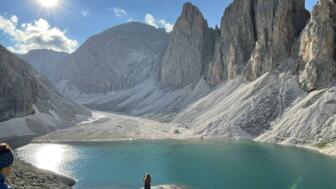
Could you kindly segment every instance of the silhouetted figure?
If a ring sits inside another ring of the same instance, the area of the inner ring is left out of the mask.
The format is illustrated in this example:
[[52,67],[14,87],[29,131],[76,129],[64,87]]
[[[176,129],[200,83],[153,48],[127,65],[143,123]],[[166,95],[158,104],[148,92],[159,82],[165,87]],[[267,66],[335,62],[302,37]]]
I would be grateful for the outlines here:
[[151,178],[150,174],[147,173],[144,177],[143,181],[144,179],[144,189],[151,189]]
[[12,165],[14,162],[14,155],[11,149],[7,144],[3,143],[1,144],[0,145],[0,189],[11,189],[11,187],[10,186],[6,184],[6,177],[7,179],[10,175],[12,171]]

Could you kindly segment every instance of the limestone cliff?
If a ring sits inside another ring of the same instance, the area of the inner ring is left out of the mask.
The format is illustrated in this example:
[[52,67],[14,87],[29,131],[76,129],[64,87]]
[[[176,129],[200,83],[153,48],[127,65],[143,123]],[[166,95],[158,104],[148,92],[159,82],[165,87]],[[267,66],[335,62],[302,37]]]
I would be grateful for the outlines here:
[[222,18],[220,30],[220,35],[216,41],[216,47],[213,58],[209,66],[208,79],[211,85],[215,85],[219,83],[224,80],[231,79],[241,73],[245,66],[251,54],[255,44],[256,39],[255,26],[255,1],[249,0],[234,0],[226,9]]
[[207,23],[199,9],[190,3],[184,5],[182,13],[178,19],[171,34],[169,44],[167,49],[165,52],[161,62],[161,87],[166,88],[181,88],[200,79],[201,75],[205,72],[208,66],[207,65],[213,53],[214,39],[214,32],[209,28]]
[[312,18],[309,23],[304,30],[301,36],[300,40],[299,55],[303,69],[300,74],[300,82],[303,88],[309,91],[319,88],[330,86],[336,78],[336,1],[332,0],[321,0],[314,8],[312,14]]
[[305,8],[305,0],[258,0],[256,6],[256,16],[255,14],[257,38],[255,47],[249,61],[245,75],[249,79],[253,80],[261,76],[261,75],[274,69],[281,70],[286,67],[287,62],[291,54],[294,42],[299,36],[306,24],[309,17],[309,13]]
[[295,41],[299,36],[309,18],[309,13],[305,8],[305,4],[304,0],[235,0],[225,11],[221,25],[221,37],[220,41],[221,45],[215,46],[221,50],[216,49],[213,61],[211,62],[208,75],[211,84],[217,84],[223,80],[227,79],[231,79],[244,72],[247,79],[254,80],[267,72],[277,68],[282,70],[284,66],[282,62],[286,60],[291,54],[293,45]]

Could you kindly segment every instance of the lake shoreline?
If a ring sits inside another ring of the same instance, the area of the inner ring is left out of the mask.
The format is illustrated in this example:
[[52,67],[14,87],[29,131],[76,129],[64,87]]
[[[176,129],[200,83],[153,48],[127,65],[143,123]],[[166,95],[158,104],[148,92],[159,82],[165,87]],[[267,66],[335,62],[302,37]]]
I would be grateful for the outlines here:
[[18,159],[14,161],[13,170],[12,174],[8,180],[8,182],[12,188],[38,189],[71,189],[77,182],[72,178],[67,177],[56,173],[38,168],[24,161]]
[[320,153],[320,154],[328,156],[334,158],[336,158],[336,148],[331,146],[329,146],[321,148],[310,145],[293,144],[287,143],[272,143],[262,142],[254,140],[242,139],[237,139],[225,137],[205,137],[193,136],[195,137],[181,138],[173,138],[151,139],[126,139],[104,140],[66,140],[68,141],[62,140],[39,140],[41,139],[36,140],[32,140],[31,143],[41,144],[45,143],[58,144],[75,144],[73,145],[80,144],[104,144],[113,143],[136,142],[148,142],[171,141],[182,141],[180,142],[189,141],[224,141],[231,141],[246,142],[250,142],[262,144],[278,145],[281,146],[294,147]]
[[[71,189],[76,184],[76,180],[72,178],[65,176],[49,171],[38,168],[18,158],[17,157],[13,165],[13,170],[12,174],[8,180],[8,182],[12,188],[40,189]],[[37,136],[25,136],[21,137],[6,139],[1,140],[10,145],[14,151],[18,148],[28,144],[32,143],[32,140]]]
[[[41,158],[40,154],[48,155],[46,148],[55,150],[62,147],[64,155],[68,157],[63,161],[58,163],[60,167],[55,169],[51,165],[51,169],[41,166],[45,169],[52,170],[65,175],[70,175],[71,177],[78,178],[78,182],[74,187],[83,188],[90,188],[101,183],[100,187],[105,187],[110,185],[117,186],[121,188],[140,188],[141,182],[135,178],[140,178],[147,171],[152,174],[155,181],[154,186],[174,184],[188,186],[203,186],[201,182],[193,181],[192,178],[199,178],[199,173],[190,178],[185,178],[181,172],[197,173],[199,167],[194,165],[206,166],[201,169],[207,171],[213,170],[214,178],[223,173],[224,177],[231,181],[231,175],[224,170],[231,170],[232,166],[237,168],[237,174],[247,169],[251,170],[264,165],[264,161],[259,159],[265,159],[269,166],[263,167],[260,172],[265,177],[269,171],[273,171],[277,174],[283,172],[294,170],[299,171],[290,178],[283,186],[288,187],[294,182],[298,175],[304,175],[306,169],[311,170],[312,168],[325,166],[327,161],[335,162],[332,158],[322,155],[316,151],[307,150],[297,146],[288,146],[250,141],[218,139],[207,139],[203,140],[144,140],[109,142],[68,142],[60,144],[34,143],[22,148],[17,151],[18,155],[30,163],[38,162]],[[276,168],[280,165],[288,167],[277,173]],[[102,162],[108,160],[109,164],[99,163],[92,165],[93,162]],[[223,160],[222,164],[218,168],[217,160]],[[254,164],[249,164],[245,160],[252,161],[257,160]],[[254,174],[246,173],[244,177],[248,178]],[[34,149],[31,154],[27,154],[27,149]],[[296,164],[298,169],[291,166],[291,164]],[[82,157],[86,157],[84,161],[79,161]],[[269,179],[276,181],[276,176]],[[301,162],[297,157],[303,157]],[[132,173],[128,172],[131,166]],[[306,180],[305,185],[311,181]],[[315,159],[320,157],[322,161]],[[310,168],[304,168],[306,164]],[[332,182],[325,182],[332,185]],[[34,160],[34,156],[39,158]],[[175,178],[170,176],[175,174]],[[195,158],[188,159],[191,156]],[[187,157],[188,161],[184,162]],[[242,163],[238,162],[243,159]],[[170,173],[166,176],[167,171]]]
[[[136,118],[131,116],[123,115],[110,114],[99,112],[89,121],[83,122],[77,126],[62,130],[55,131],[40,137],[23,138],[21,139],[8,141],[14,149],[21,146],[32,143],[70,144],[80,144],[97,143],[101,144],[115,142],[134,142],[149,141],[153,142],[158,141],[164,141],[171,140],[183,142],[187,140],[192,141],[206,141],[217,140],[224,141],[222,140],[235,141],[246,141],[264,144],[268,144],[294,147],[301,148],[336,158],[336,149],[331,147],[330,148],[322,148],[306,145],[301,145],[286,143],[267,143],[250,139],[222,137],[203,137],[196,134],[188,129],[182,128],[174,124],[165,124],[142,118]],[[96,129],[90,130],[90,127],[95,124],[100,124],[99,126],[105,131],[102,139],[99,134],[96,134]],[[35,171],[36,177],[40,177],[39,171]],[[116,131],[112,135],[106,134],[112,131]],[[16,167],[19,172],[22,167]],[[40,170],[32,166],[31,169]],[[120,128],[121,123],[125,128]],[[54,179],[55,183],[57,183],[57,179]],[[21,162],[23,166],[26,163]],[[39,179],[43,180],[43,176]],[[89,132],[82,132],[84,131],[91,131]],[[30,166],[28,164],[24,166]],[[60,177],[64,176],[58,175]]]
[[[262,143],[266,143],[290,146],[294,146],[311,150],[336,158],[336,146],[330,145],[323,146],[323,148],[309,144],[282,143],[277,141],[271,142],[267,142],[261,141],[255,138],[236,137],[214,136],[201,136],[191,129],[182,127],[178,124],[174,123],[162,123],[157,121],[144,118],[105,112],[101,112],[95,111],[90,121],[80,123],[76,126],[62,130],[55,131],[42,136],[34,138],[31,142],[36,143],[68,143],[105,142],[129,141],[148,140],[204,140],[218,139],[231,140],[247,140]],[[99,127],[99,130],[95,129]]]

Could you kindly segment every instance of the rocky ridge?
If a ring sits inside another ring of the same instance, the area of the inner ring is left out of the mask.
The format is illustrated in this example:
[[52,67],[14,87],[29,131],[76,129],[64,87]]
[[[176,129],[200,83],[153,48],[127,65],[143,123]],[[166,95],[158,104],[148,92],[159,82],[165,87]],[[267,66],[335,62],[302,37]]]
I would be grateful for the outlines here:
[[125,90],[133,87],[153,76],[158,77],[159,73],[160,61],[164,50],[168,43],[168,34],[162,29],[157,29],[151,26],[135,22],[132,22],[113,27],[101,33],[89,38],[77,51],[64,58],[59,64],[55,71],[57,75],[52,81],[62,88],[70,87],[87,94],[96,93],[104,93],[112,91],[116,91]]

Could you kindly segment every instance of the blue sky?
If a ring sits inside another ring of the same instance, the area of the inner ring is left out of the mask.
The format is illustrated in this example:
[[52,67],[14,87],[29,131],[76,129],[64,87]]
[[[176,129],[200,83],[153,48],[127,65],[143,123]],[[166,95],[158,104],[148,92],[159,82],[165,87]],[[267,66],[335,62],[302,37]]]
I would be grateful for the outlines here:
[[[183,5],[188,0],[58,0],[57,6],[49,7],[44,7],[40,1],[55,1],[53,0],[1,0],[0,13],[0,43],[13,51],[23,53],[30,49],[41,48],[49,48],[55,50],[72,52],[89,37],[115,25],[125,23],[131,20],[145,22],[160,27],[165,27],[167,31],[171,30],[173,24],[176,20],[180,13]],[[189,0],[201,10],[211,27],[219,24],[225,8],[232,0]],[[315,4],[316,0],[306,0],[306,5],[309,10]]]

